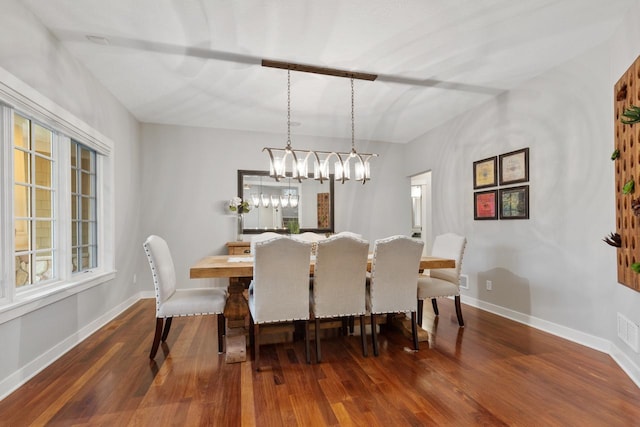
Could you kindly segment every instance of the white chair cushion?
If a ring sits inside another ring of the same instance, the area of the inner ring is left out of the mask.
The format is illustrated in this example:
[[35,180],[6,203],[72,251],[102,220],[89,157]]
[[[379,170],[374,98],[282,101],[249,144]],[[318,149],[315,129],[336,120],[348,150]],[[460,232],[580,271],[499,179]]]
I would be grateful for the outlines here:
[[449,281],[437,278],[426,276],[421,276],[418,280],[418,299],[427,299],[439,297],[454,296],[459,295],[459,287]]
[[249,295],[249,307],[253,320],[257,324],[309,319],[309,275],[311,252],[311,243],[298,241],[281,236],[262,242],[255,242],[254,253],[254,279],[250,287],[251,291]]
[[435,269],[431,270],[430,275],[431,277],[445,280],[454,283],[458,283],[461,267],[463,254],[466,244],[466,238],[452,233],[444,233],[446,234],[439,235],[435,238],[432,250],[432,255],[438,257],[454,259],[457,262],[455,268],[444,269]]
[[217,314],[223,313],[227,296],[226,290],[214,288],[198,288],[194,289],[177,289],[170,298],[160,304],[158,308],[157,317],[167,317],[197,315]]
[[295,240],[297,240],[307,242],[317,242],[327,239],[324,235],[316,233],[310,232],[306,232],[299,234],[295,234],[290,237],[294,239]]
[[393,236],[388,238],[377,240],[374,244],[374,254],[372,262],[372,271],[367,298],[367,312],[374,314],[415,311],[417,287],[417,282],[419,275],[420,260],[424,243],[420,241],[404,236]]
[[165,240],[160,237],[155,235],[150,235],[143,245],[151,269],[156,295],[156,308],[158,313],[161,304],[172,296],[175,291],[176,285],[176,277],[175,270],[170,251],[168,245]]
[[366,272],[369,243],[361,239],[345,235],[339,236],[337,235],[318,243],[313,285],[313,295],[311,306],[315,317],[322,318],[337,317],[351,315],[361,315],[365,314]]
[[360,234],[348,231],[343,231],[336,234],[334,235],[337,236],[346,236],[362,239],[362,235]]
[[286,235],[273,232],[266,232],[254,235],[251,237],[250,248],[250,253],[253,254],[255,253],[255,247],[256,243],[277,238],[283,238],[287,237]]

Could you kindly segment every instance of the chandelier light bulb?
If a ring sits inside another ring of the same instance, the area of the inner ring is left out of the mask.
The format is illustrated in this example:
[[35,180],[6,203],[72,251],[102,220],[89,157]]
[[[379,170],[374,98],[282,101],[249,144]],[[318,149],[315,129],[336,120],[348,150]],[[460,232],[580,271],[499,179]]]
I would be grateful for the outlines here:
[[269,207],[270,203],[269,197],[267,195],[263,194],[260,195],[262,206],[266,208]]

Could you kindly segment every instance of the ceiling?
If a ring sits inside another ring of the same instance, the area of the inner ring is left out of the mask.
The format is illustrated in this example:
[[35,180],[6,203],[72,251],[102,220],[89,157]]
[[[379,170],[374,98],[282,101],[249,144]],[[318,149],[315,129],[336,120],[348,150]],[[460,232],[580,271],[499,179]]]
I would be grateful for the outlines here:
[[[287,117],[287,71],[260,66],[262,58],[378,74],[377,81],[355,80],[355,139],[404,143],[507,90],[594,47],[608,39],[636,0],[325,0],[310,1],[276,0],[23,0],[54,35],[141,122],[285,133]],[[293,146],[296,134],[345,138],[351,138],[351,108],[349,79],[293,71],[291,77],[291,113]]]

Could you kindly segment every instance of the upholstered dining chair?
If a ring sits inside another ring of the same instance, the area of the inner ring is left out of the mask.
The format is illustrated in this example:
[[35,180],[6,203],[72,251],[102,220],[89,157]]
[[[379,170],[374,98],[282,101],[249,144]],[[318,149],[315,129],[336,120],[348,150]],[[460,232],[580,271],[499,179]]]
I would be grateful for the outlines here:
[[416,319],[416,302],[415,298],[420,265],[420,261],[424,243],[420,241],[404,236],[393,236],[388,238],[377,240],[374,243],[372,266],[367,297],[367,311],[371,316],[371,326],[374,355],[378,357],[379,351],[375,318],[377,314],[405,313],[411,312],[412,336],[415,351],[419,349]]
[[348,231],[342,231],[335,234],[337,236],[346,236],[355,237],[361,239],[362,239],[362,235],[360,234]]
[[310,363],[309,346],[309,319],[310,315],[309,292],[309,279],[311,248],[311,243],[303,242],[281,236],[255,243],[253,258],[254,265],[253,276],[249,291],[250,329],[250,339],[254,353],[254,361],[256,370],[260,371],[260,326],[265,324],[285,322],[304,321],[305,327],[305,347],[307,363]]
[[330,239],[318,241],[311,298],[311,311],[315,321],[316,362],[321,362],[320,323],[321,319],[341,317],[359,316],[360,320],[361,336],[363,356],[367,357],[367,348],[365,331],[366,297],[366,280],[367,262],[369,243],[364,240],[348,236],[332,236]]
[[318,242],[327,238],[323,235],[312,232],[305,232],[298,234],[292,234],[291,237],[293,239],[312,243],[312,254],[315,255],[317,247]]
[[227,289],[217,288],[200,288],[176,289],[176,277],[174,265],[168,244],[160,236],[152,235],[146,239],[143,245],[151,269],[156,297],[156,325],[154,338],[149,357],[154,360],[161,340],[165,342],[169,333],[173,317],[180,316],[207,315],[217,314],[217,328],[218,350],[221,354],[223,350],[223,338],[225,331],[225,320],[223,313],[227,297]]
[[432,256],[453,259],[455,260],[455,268],[431,269],[429,275],[421,275],[418,280],[418,317],[420,325],[422,324],[423,310],[423,303],[425,299],[431,299],[434,312],[436,316],[439,314],[436,298],[454,296],[457,319],[460,327],[464,327],[464,322],[461,310],[459,284],[460,275],[463,256],[466,245],[466,237],[453,233],[447,233],[436,236],[432,249]]
[[251,238],[250,247],[250,251],[253,255],[255,244],[258,242],[280,237],[285,237],[285,235],[274,232],[264,232],[262,233],[253,235]]
[[298,240],[309,242],[317,242],[327,239],[324,235],[312,232],[302,232],[304,233],[297,234],[293,234],[291,237]]

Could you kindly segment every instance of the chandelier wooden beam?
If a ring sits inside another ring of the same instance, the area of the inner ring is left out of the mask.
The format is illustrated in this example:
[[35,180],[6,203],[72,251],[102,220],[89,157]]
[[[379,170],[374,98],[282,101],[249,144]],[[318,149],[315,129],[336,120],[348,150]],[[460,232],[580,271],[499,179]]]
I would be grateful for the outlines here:
[[262,62],[262,66],[267,67],[291,70],[294,71],[304,72],[327,75],[371,81],[375,81],[378,76],[374,74],[342,70],[303,64],[298,64],[287,62],[278,61],[263,59]]

